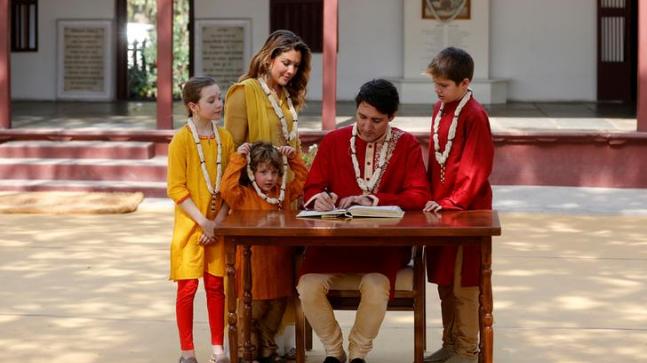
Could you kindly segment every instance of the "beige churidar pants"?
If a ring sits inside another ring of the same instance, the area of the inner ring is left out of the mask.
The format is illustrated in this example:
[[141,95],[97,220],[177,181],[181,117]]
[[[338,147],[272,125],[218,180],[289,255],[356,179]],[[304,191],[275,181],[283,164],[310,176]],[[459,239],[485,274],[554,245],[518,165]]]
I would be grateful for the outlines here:
[[446,286],[438,286],[438,290],[441,304],[443,327],[443,346],[453,346],[455,352],[461,355],[472,357],[478,354],[479,315],[478,311],[479,307],[479,287],[461,287],[461,275],[463,259],[463,247],[460,246],[457,253],[454,274],[454,281],[452,285]]
[[[344,274],[312,274],[304,274],[300,279],[297,287],[304,314],[315,332],[325,346],[326,356],[331,356],[339,358],[344,357],[343,342],[341,329],[335,318],[333,310],[327,298],[327,294],[334,279],[343,278]],[[385,315],[389,298],[390,288],[390,281],[385,275],[378,273],[363,274],[359,287],[361,298],[357,311],[354,324],[349,335],[349,360],[356,358],[365,359],[366,355],[372,350],[373,339],[377,336]]]

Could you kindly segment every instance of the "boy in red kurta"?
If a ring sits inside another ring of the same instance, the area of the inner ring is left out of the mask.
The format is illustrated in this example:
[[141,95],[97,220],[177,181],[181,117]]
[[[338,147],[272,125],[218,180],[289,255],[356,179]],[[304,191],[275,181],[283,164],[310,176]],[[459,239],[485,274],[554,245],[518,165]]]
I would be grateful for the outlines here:
[[[277,148],[267,143],[259,142],[252,145],[246,143],[240,146],[236,153],[232,155],[222,182],[222,197],[232,210],[265,210],[288,209],[301,194],[307,171],[306,167],[294,148],[287,146]],[[283,361],[277,356],[277,346],[274,339],[277,332],[287,304],[287,298],[293,294],[293,253],[291,247],[273,246],[252,246],[252,253],[252,323],[252,327],[242,326],[242,316],[238,326],[242,351],[242,333],[246,328],[251,330],[252,342],[257,349],[257,358],[259,362],[279,362]],[[287,160],[295,177],[288,183],[284,182],[287,178]],[[237,276],[239,297],[242,297],[242,276]],[[237,253],[236,262],[238,267],[242,266],[242,253]]]
[[[426,73],[432,77],[439,100],[434,106],[429,155],[428,175],[431,186],[432,199],[425,204],[424,212],[438,212],[444,210],[471,210],[492,208],[492,190],[488,180],[492,169],[494,148],[488,116],[484,109],[473,97],[469,87],[473,74],[474,64],[470,55],[463,50],[451,47],[443,50],[430,63]],[[443,347],[426,358],[424,362],[467,363],[476,362],[478,358],[478,310],[480,249],[478,245],[427,247],[427,264],[429,281],[437,283],[441,303],[443,326]]]
[[[390,125],[399,104],[399,97],[396,89],[390,82],[383,80],[373,80],[363,85],[356,98],[356,124],[329,133],[323,139],[308,176],[304,190],[305,207],[321,211],[330,210],[336,207],[345,208],[355,204],[364,205],[398,205],[406,210],[421,210],[429,197],[428,186],[420,147],[415,137]],[[372,341],[376,337],[385,314],[390,292],[394,288],[396,272],[410,261],[411,248],[373,247],[311,247],[306,251],[297,288],[305,315],[326,349],[325,363],[346,362],[346,354],[343,348],[342,334],[326,295],[332,281],[346,274],[362,274],[360,286],[361,298],[354,325],[349,336],[349,356],[351,363],[362,363],[372,347]]]

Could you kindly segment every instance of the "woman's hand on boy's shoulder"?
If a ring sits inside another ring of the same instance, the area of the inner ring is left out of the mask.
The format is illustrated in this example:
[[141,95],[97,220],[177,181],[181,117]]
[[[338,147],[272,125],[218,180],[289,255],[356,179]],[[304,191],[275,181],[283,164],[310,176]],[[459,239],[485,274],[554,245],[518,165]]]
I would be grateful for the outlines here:
[[251,146],[249,143],[243,143],[238,147],[237,152],[238,153],[244,156],[248,154],[249,154]]
[[285,145],[286,146],[281,146],[278,148],[280,153],[291,159],[292,158],[296,155],[296,151],[293,147]]

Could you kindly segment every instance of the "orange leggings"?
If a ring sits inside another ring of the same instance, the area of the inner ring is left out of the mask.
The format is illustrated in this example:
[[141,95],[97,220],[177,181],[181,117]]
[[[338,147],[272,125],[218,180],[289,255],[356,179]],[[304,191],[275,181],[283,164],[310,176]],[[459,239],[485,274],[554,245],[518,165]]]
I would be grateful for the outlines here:
[[[183,350],[194,350],[193,337],[193,303],[199,282],[198,278],[189,280],[177,280],[176,317],[179,333],[181,348]],[[224,337],[224,305],[225,299],[223,277],[219,277],[211,275],[205,272],[203,279],[206,293],[207,307],[212,345],[223,345]]]

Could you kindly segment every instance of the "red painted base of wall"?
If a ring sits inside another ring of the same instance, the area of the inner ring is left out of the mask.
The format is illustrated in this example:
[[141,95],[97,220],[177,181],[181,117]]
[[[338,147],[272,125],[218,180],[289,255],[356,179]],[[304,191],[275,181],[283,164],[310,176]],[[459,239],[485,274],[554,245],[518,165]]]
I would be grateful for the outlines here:
[[[636,132],[630,133],[592,133],[576,132],[562,133],[535,132],[531,133],[499,133],[494,135],[495,149],[494,169],[490,181],[495,185],[581,186],[594,187],[647,188],[647,133]],[[423,149],[423,157],[427,163],[429,137],[428,133],[415,133]],[[320,140],[322,133],[312,134],[301,133],[304,148]]]
[[[647,133],[640,132],[624,133],[580,133],[576,132],[562,133],[549,133],[534,132],[530,133],[500,133],[493,135],[496,148],[494,169],[491,178],[492,184],[499,185],[584,186],[594,187],[647,188]],[[0,142],[12,140],[93,140],[146,141],[155,142],[156,155],[166,155],[167,145],[173,134],[174,130],[139,130],[135,131],[115,130],[78,131],[70,130],[10,130],[0,130]],[[319,143],[325,132],[302,132],[300,135],[304,149],[314,143]],[[423,158],[427,158],[429,135],[425,133],[416,133],[423,150]]]

